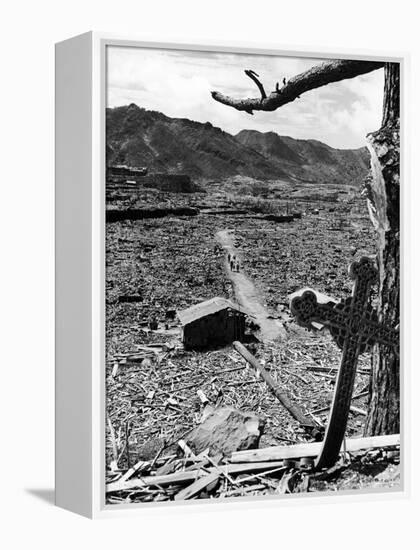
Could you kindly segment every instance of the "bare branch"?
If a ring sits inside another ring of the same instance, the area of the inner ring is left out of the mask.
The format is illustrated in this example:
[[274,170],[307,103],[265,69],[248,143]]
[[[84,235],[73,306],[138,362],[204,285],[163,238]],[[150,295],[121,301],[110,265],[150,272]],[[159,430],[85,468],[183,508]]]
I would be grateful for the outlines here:
[[261,95],[261,100],[265,100],[267,96],[263,86],[261,82],[260,82],[258,78],[259,76],[255,71],[251,70],[244,70],[245,74],[255,82],[260,91]]
[[238,110],[247,112],[252,115],[254,110],[265,111],[273,111],[282,106],[295,100],[303,93],[326,85],[335,82],[355,77],[384,67],[385,62],[338,60],[333,60],[322,63],[292,78],[280,89],[277,83],[276,88],[267,98],[263,86],[255,76],[257,74],[252,71],[245,71],[246,75],[254,80],[261,92],[262,98],[250,98],[236,99],[216,91],[211,92],[212,97],[217,101],[223,104],[233,107]]

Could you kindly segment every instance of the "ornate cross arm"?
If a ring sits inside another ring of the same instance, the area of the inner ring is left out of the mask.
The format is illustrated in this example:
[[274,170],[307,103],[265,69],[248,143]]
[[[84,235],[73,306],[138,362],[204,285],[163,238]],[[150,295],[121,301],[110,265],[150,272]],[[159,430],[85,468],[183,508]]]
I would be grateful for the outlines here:
[[352,296],[337,303],[331,302],[324,304],[318,303],[316,294],[308,289],[301,296],[297,296],[292,300],[291,309],[298,323],[302,326],[310,328],[312,322],[316,321],[328,327],[335,341],[343,351],[341,365],[338,373],[330,416],[322,448],[315,465],[318,468],[329,467],[336,461],[345,432],[359,355],[376,343],[384,344],[398,349],[398,331],[394,328],[379,322],[377,313],[372,307],[370,301],[371,288],[377,281],[377,271],[372,261],[365,256],[350,266],[349,274],[354,281]]
[[[292,312],[295,316],[299,325],[308,329],[312,329],[312,322],[316,322],[328,328],[339,347],[343,347],[342,335],[343,327],[350,323],[352,312],[350,308],[351,304],[351,298],[337,304],[331,303],[318,303],[316,295],[312,290],[306,290],[302,295],[294,298],[291,307]],[[379,322],[376,311],[369,306],[362,317],[353,322],[353,326],[364,334],[362,352],[368,349],[376,343],[391,346],[398,351],[399,341],[399,330],[389,327]]]
[[211,92],[212,98],[223,104],[233,107],[238,110],[253,114],[253,110],[266,111],[273,111],[282,106],[293,101],[305,92],[324,86],[330,83],[336,82],[365,74],[384,67],[385,62],[340,60],[332,60],[320,64],[313,67],[307,71],[293,77],[285,84],[280,88],[276,85],[276,90],[272,92],[267,96],[261,83],[251,76],[257,74],[248,70],[244,72],[255,81],[261,93],[261,97],[257,98],[248,98],[236,99],[216,91]]

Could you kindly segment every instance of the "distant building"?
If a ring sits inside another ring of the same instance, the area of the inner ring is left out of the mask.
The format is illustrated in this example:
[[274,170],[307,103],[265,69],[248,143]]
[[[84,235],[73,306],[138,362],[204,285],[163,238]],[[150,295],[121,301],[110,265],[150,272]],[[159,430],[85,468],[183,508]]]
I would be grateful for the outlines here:
[[229,300],[220,297],[216,297],[178,312],[178,316],[182,325],[182,340],[186,349],[196,349],[221,346],[229,344],[236,340],[243,340],[245,329],[245,312]]
[[203,192],[204,190],[199,187],[196,183],[192,182],[190,176],[185,174],[151,173],[144,177],[143,177],[141,181],[145,187],[154,188],[164,192],[183,193],[188,193]]
[[147,167],[134,167],[126,165],[112,165],[108,167],[108,173],[110,176],[133,177],[141,176],[145,176],[148,172]]

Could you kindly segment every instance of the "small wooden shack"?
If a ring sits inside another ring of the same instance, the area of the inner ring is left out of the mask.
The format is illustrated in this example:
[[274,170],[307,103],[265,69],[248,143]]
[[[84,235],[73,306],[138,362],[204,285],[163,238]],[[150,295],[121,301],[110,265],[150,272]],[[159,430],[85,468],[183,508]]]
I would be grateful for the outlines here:
[[217,347],[229,344],[236,340],[243,340],[245,329],[245,320],[246,314],[241,308],[225,298],[216,297],[193,306],[177,313],[182,325],[182,340],[186,349],[199,349],[211,347]]

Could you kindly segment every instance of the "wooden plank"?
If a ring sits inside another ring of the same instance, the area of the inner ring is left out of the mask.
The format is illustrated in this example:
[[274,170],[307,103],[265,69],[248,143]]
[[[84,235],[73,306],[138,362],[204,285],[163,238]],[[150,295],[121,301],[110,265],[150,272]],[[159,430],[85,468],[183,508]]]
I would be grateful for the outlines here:
[[[321,408],[313,410],[307,413],[309,415],[314,415],[322,413],[327,412],[331,409],[332,404],[331,404],[326,407]],[[362,392],[353,396],[352,401],[362,397],[368,396],[369,392],[365,391],[367,392]],[[364,412],[360,414],[366,414],[365,410]]]
[[350,406],[350,411],[354,413],[355,414],[361,414],[359,415],[367,416],[367,411],[358,407],[352,406]]
[[150,464],[152,464],[148,461],[139,460],[135,465],[125,472],[125,474],[117,481],[121,482],[125,482],[131,477],[139,470],[148,466],[150,470]]
[[[294,459],[306,457],[317,457],[322,447],[322,443],[309,443],[307,444],[298,444],[291,446],[277,446],[260,449],[242,451],[238,451],[232,454],[230,461],[232,463],[252,463],[262,461],[266,462],[271,460],[276,461],[287,459]],[[362,438],[345,439],[345,445],[341,446],[341,451],[353,452],[366,449],[371,449],[390,446],[395,446],[400,444],[400,434],[394,434],[392,435],[377,436]]]
[[119,480],[106,485],[106,492],[109,493],[129,489],[143,488],[152,485],[168,485],[180,483],[186,483],[194,481],[199,474],[197,471],[186,471],[182,472],[177,472],[172,474],[140,477],[132,480],[125,481],[127,482]]
[[174,498],[175,501],[180,500],[186,500],[192,498],[218,479],[221,475],[218,471],[207,475],[200,478],[190,485],[177,493]]
[[[326,366],[314,365],[307,365],[306,364],[305,369],[313,372],[328,373],[334,373],[335,376],[338,371],[339,367],[332,366],[324,367]],[[358,368],[356,372],[359,374],[368,375],[371,373],[371,370],[366,368]]]
[[262,365],[258,361],[240,342],[236,341],[232,344],[238,352],[247,362],[251,364],[256,371],[260,372],[262,377],[276,397],[280,402],[299,423],[303,426],[315,427],[316,425],[313,420],[306,417],[302,410],[292,403],[288,396],[283,392],[279,388],[275,381]]
[[282,462],[269,462],[257,461],[257,464],[236,464],[220,465],[217,467],[206,468],[206,470],[196,470],[180,472],[176,472],[172,474],[152,476],[147,476],[122,482],[118,481],[111,483],[106,486],[106,492],[109,493],[125,490],[131,490],[155,485],[164,486],[194,482],[200,477],[206,476],[210,473],[216,473],[220,476],[222,473],[231,474],[235,474],[262,471],[282,465]]

